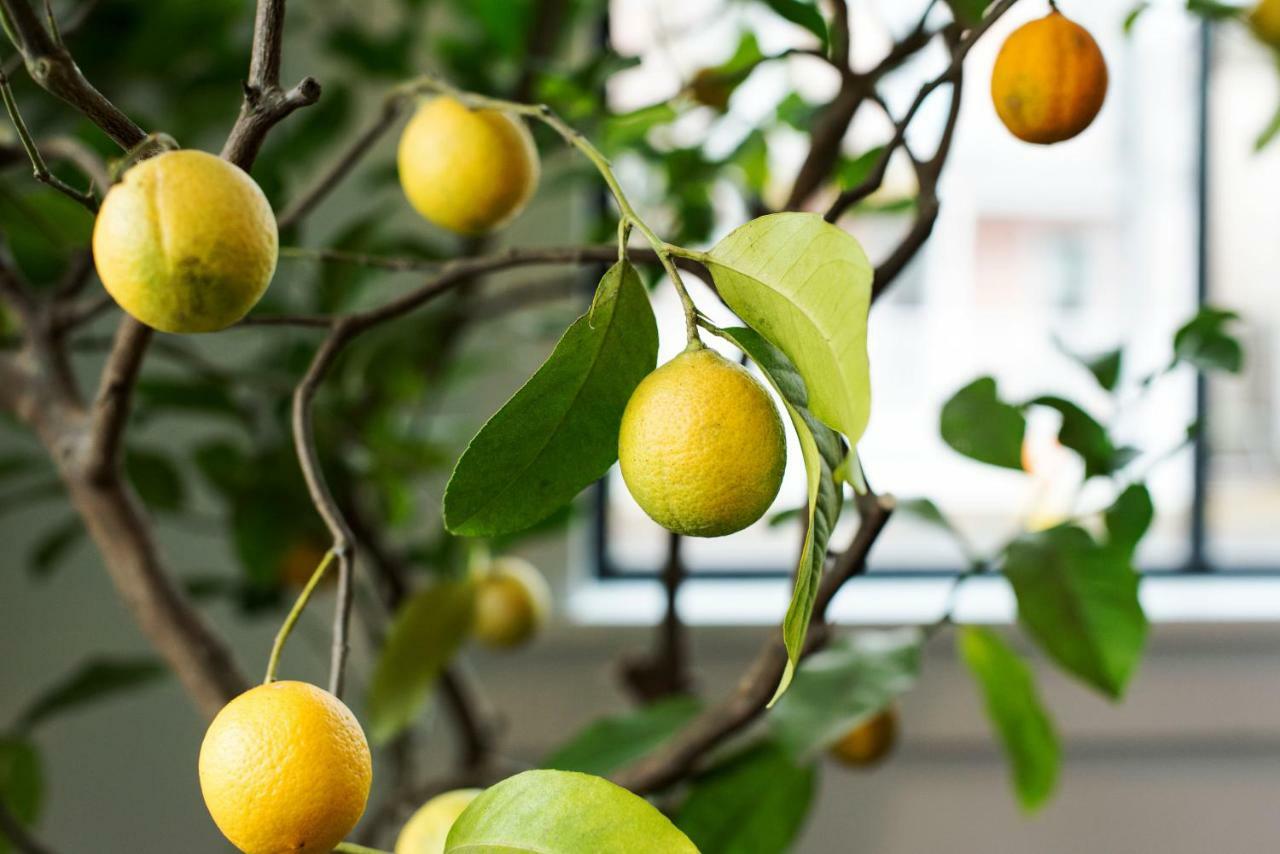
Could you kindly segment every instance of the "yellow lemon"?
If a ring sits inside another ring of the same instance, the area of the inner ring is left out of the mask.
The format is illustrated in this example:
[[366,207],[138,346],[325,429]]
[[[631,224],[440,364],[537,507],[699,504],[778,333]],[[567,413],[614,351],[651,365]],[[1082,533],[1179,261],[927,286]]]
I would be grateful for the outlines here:
[[400,139],[397,158],[401,185],[412,206],[430,222],[463,235],[483,234],[507,223],[521,211],[536,189],[540,168],[536,148],[528,129],[520,119],[496,110],[472,110],[450,97],[438,97],[424,103],[408,123]]
[[896,744],[899,726],[897,708],[890,706],[865,720],[851,730],[830,748],[829,752],[832,757],[847,767],[868,767],[878,764],[890,753]]
[[785,436],[777,410],[767,391],[745,369],[707,348],[685,351],[646,377],[637,387],[625,409],[620,428],[619,455],[622,476],[636,502],[655,521],[672,532],[693,536],[717,537],[739,531],[759,519],[771,505],[780,488],[786,457]]
[[402,829],[396,840],[394,854],[443,854],[449,831],[456,820],[472,801],[481,793],[481,789],[460,789],[447,792],[430,799],[416,811]]
[[353,829],[364,811],[373,774],[368,743],[356,718],[340,700],[314,685],[286,680],[256,687],[229,702],[217,715],[206,734],[199,756],[199,777],[204,800],[217,826],[232,844],[247,854],[328,853]]
[[1046,16],[1023,25],[1010,34],[999,51],[991,77],[991,93],[996,112],[1009,131],[1022,140],[1033,143],[1050,144],[1074,137],[1090,125],[1104,103],[1108,82],[1106,63],[1101,51],[1089,32],[1054,9]]
[[1248,23],[1252,31],[1259,40],[1274,48],[1280,49],[1280,0],[1261,0],[1252,9],[1248,16]]
[[257,303],[269,285],[277,263],[278,236],[275,218],[267,199],[251,177],[236,166],[210,154],[190,149],[164,153],[135,165],[108,192],[98,213],[92,241],[96,269],[107,291],[124,310],[144,324],[165,332],[188,333],[216,331],[237,322]]
[[521,559],[509,556],[495,559],[477,581],[473,630],[475,637],[484,644],[498,648],[509,648],[523,644],[533,637],[545,622],[550,609],[551,594],[545,579],[533,565]]

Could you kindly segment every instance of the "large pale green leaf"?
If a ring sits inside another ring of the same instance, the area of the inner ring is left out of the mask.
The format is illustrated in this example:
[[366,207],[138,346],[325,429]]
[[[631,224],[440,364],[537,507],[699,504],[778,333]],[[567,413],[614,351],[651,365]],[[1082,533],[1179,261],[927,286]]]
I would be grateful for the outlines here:
[[865,429],[870,412],[870,386],[866,345],[866,334],[873,270],[857,240],[814,213],[779,213],[755,219],[732,232],[703,257],[720,294],[738,316],[782,352],[794,364],[808,389],[809,409],[823,423],[842,434],[855,446]]
[[797,765],[779,746],[764,742],[715,767],[693,781],[688,797],[676,815],[676,823],[704,853],[713,854],[775,854],[789,850],[810,807],[817,775],[813,764]]
[[981,377],[958,391],[944,405],[940,417],[940,433],[945,442],[959,453],[981,462],[1013,469],[1022,469],[1021,455],[1026,426],[1025,415],[1017,408],[999,399],[996,381],[990,377]]
[[691,697],[676,697],[660,701],[626,714],[603,718],[592,723],[543,761],[546,768],[602,775],[608,775],[654,750],[696,716],[701,708],[699,701]]
[[167,671],[157,660],[148,657],[123,659],[97,658],[88,661],[33,700],[18,718],[19,728],[28,729],[54,716],[110,696],[131,691],[165,676]]
[[547,517],[608,470],[617,458],[617,440],[622,414],[634,388],[655,367],[658,343],[656,325],[646,292],[633,267],[622,261],[608,270],[600,284],[591,310],[572,325],[537,372],[481,429],[459,460],[446,489],[443,514],[451,532],[471,536],[492,536],[524,529]]
[[912,688],[919,674],[922,635],[919,630],[913,628],[887,632],[871,631],[845,636],[801,663],[789,693],[780,700],[768,719],[778,741],[792,756],[802,760],[811,758],[837,741],[856,725],[887,706],[893,699]]
[[424,708],[441,669],[452,657],[469,633],[472,621],[474,588],[469,582],[446,580],[437,583],[417,593],[404,603],[396,615],[375,667],[368,698],[369,733],[375,744],[384,744],[408,727]]
[[1003,746],[1013,777],[1013,785],[1023,809],[1032,810],[1044,804],[1055,789],[1060,766],[1060,746],[1051,720],[1039,697],[1032,672],[1025,662],[992,630],[975,627],[964,627],[959,630],[958,652],[978,683],[984,695],[987,713]]
[[487,789],[468,806],[450,830],[444,854],[699,854],[696,848],[660,811],[638,796],[602,778],[576,772],[549,770],[536,770],[520,773]]
[[788,654],[788,663],[772,701],[776,701],[786,691],[802,652],[826,557],[829,539],[840,514],[842,494],[834,475],[844,455],[838,434],[816,419],[809,409],[809,397],[804,380],[785,354],[751,328],[724,329],[724,335],[742,349],[759,367],[783,401],[799,440],[806,469],[807,484],[806,533],[795,575],[792,597],[782,628],[784,641]]
[[1003,569],[1015,592],[1021,625],[1060,666],[1113,699],[1121,697],[1141,655],[1147,632],[1147,622],[1138,597],[1139,579],[1124,552],[1099,546],[1085,530],[1070,524],[1023,536],[1008,546]]

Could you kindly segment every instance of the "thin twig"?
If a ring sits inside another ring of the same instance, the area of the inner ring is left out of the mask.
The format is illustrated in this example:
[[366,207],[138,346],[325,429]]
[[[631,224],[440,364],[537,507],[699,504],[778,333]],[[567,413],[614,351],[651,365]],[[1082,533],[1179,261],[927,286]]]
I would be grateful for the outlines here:
[[99,203],[92,193],[79,191],[67,184],[51,172],[40,151],[21,116],[7,76],[0,70],[0,94],[23,147],[31,161],[35,178],[81,205],[96,215]]
[[289,229],[301,222],[328,194],[332,192],[395,123],[405,110],[410,101],[408,96],[397,89],[388,94],[383,100],[380,109],[368,126],[359,133],[327,169],[318,176],[312,185],[287,206],[277,219],[281,230]]
[[263,683],[268,684],[275,681],[279,663],[284,646],[296,623],[309,601],[312,594],[323,578],[334,556],[333,551],[328,551],[310,577],[278,631],[270,653]]
[[[731,695],[703,713],[659,750],[617,774],[614,779],[618,784],[640,794],[647,794],[665,789],[692,773],[707,754],[754,720],[765,710],[787,662],[786,648],[778,634],[766,643]],[[857,499],[862,522],[849,547],[840,554],[825,574],[818,590],[804,656],[826,645],[829,633],[823,621],[831,601],[847,581],[865,570],[868,555],[892,513],[894,500],[869,494]]]

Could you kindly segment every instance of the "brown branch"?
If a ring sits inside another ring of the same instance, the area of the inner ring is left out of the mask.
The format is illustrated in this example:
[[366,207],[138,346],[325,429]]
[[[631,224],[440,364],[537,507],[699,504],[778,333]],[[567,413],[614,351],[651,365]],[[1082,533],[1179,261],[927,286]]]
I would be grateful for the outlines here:
[[[781,677],[788,657],[780,636],[770,638],[746,672],[735,691],[721,702],[705,711],[661,749],[620,772],[613,778],[616,783],[641,795],[665,789],[693,773],[707,754],[762,715]],[[844,583],[865,571],[868,554],[892,513],[894,503],[891,497],[867,496],[858,500],[862,522],[850,545],[835,560],[822,579],[816,599],[805,656],[824,646],[830,634],[824,622],[827,608]]]
[[91,415],[89,446],[85,465],[90,477],[99,479],[116,476],[120,465],[123,436],[131,405],[133,388],[139,375],[147,347],[154,333],[150,328],[126,315],[118,326],[112,350],[104,367]]
[[146,134],[86,79],[63,44],[54,39],[27,0],[0,0],[0,15],[33,80],[44,89],[77,109],[123,148],[128,149],[142,141]]
[[321,85],[309,75],[288,91],[280,87],[280,74],[286,0],[258,0],[248,80],[244,86],[244,97],[240,113],[221,152],[222,157],[248,171],[256,158],[262,144],[271,128],[298,108],[315,103],[321,95]]
[[677,608],[678,593],[686,574],[681,554],[682,537],[671,532],[668,537],[668,551],[662,574],[662,582],[666,600],[663,620],[659,627],[656,647],[651,653],[622,662],[623,679],[633,695],[643,704],[670,696],[691,693],[692,680],[688,671],[688,638]]
[[385,97],[379,110],[373,119],[338,156],[332,164],[316,178],[313,184],[285,208],[278,220],[281,231],[295,226],[313,210],[327,195],[335,189],[373,147],[393,126],[411,102],[410,95],[394,90]]

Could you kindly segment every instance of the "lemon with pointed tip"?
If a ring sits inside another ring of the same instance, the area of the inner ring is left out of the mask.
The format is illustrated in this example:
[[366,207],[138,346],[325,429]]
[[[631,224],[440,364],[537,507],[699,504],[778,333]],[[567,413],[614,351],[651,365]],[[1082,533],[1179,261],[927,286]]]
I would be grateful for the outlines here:
[[199,754],[199,779],[204,800],[217,826],[232,844],[246,854],[318,854],[331,851],[357,824],[365,808],[372,778],[371,754],[362,729],[351,711],[335,696],[309,683],[282,680],[255,687],[235,698],[220,711],[208,729]]
[[889,706],[866,719],[853,728],[830,748],[829,754],[841,764],[853,768],[866,768],[874,766],[883,761],[896,746],[899,728],[898,713],[894,706]]
[[536,567],[524,560],[513,556],[495,558],[476,581],[473,635],[485,645],[496,648],[510,648],[519,646],[530,640],[543,627],[550,610],[551,594],[546,581]]
[[95,266],[105,288],[124,311],[148,326],[165,332],[192,333],[218,331],[240,320],[263,296],[275,271],[278,252],[277,224],[270,205],[253,178],[232,163],[202,151],[177,149],[134,164],[107,193],[98,212],[92,239]]
[[1108,87],[1108,72],[1102,52],[1089,32],[1054,8],[1048,15],[1025,24],[1009,35],[997,55],[991,78],[991,95],[996,112],[1009,131],[1024,142],[1050,144],[1073,138],[1090,125],[1102,107]]
[[463,235],[479,235],[500,228],[520,213],[536,190],[540,169],[537,152],[530,131],[518,117],[493,109],[471,109],[452,97],[442,96],[426,101],[409,121],[399,141],[397,159],[400,182],[411,205],[430,222]]
[[483,790],[477,789],[459,789],[447,792],[430,799],[414,813],[402,829],[395,843],[394,854],[443,854],[449,831],[459,816]]
[[619,435],[619,457],[622,476],[635,501],[655,521],[672,532],[691,536],[712,537],[734,533],[754,523],[766,512],[779,492],[786,460],[785,433],[776,407],[766,389],[744,369],[708,348],[688,349],[646,377],[637,387],[624,410]]

